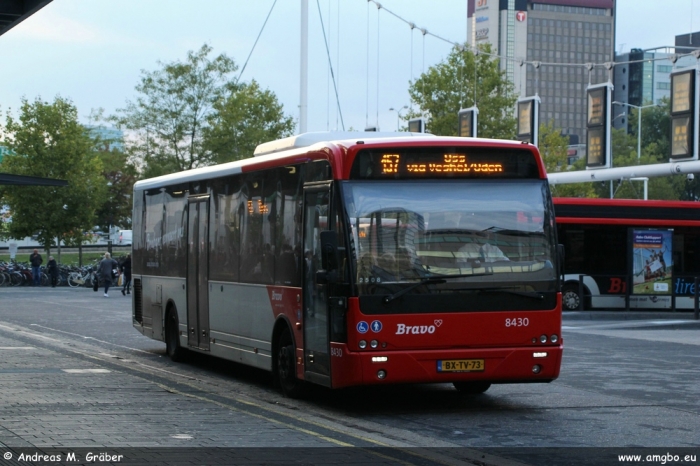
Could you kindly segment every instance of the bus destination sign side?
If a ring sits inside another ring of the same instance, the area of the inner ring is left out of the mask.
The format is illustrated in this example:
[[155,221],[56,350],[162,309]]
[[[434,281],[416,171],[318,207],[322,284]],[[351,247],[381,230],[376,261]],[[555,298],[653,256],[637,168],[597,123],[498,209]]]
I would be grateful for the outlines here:
[[441,160],[429,161],[402,160],[401,154],[384,154],[381,159],[381,175],[395,175],[400,173],[400,169],[410,174],[419,176],[423,174],[435,175],[452,173],[457,174],[477,173],[482,174],[503,173],[504,169],[502,163],[470,162],[465,154],[444,154]]

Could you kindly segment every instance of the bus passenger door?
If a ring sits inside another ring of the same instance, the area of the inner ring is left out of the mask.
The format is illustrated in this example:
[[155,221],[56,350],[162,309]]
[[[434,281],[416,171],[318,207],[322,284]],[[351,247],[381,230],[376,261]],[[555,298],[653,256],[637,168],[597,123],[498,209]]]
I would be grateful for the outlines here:
[[330,186],[326,184],[322,186],[308,187],[304,190],[303,231],[303,313],[304,345],[305,379],[324,386],[331,386],[329,338],[329,321],[327,285],[318,283],[316,279],[316,272],[322,268],[320,232],[328,229],[330,190]]
[[188,234],[187,239],[188,243],[187,260],[187,313],[188,335],[188,346],[206,350],[209,349],[208,283],[208,246],[209,196],[189,197],[188,208]]

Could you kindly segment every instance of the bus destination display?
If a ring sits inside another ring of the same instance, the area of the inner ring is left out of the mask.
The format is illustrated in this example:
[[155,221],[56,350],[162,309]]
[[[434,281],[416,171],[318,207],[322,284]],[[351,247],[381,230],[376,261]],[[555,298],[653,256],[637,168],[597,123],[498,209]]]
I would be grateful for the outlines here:
[[399,173],[399,168],[401,164],[407,173],[418,174],[429,173],[433,174],[446,173],[503,173],[503,166],[501,163],[489,163],[469,162],[466,155],[462,154],[444,154],[441,160],[437,160],[433,162],[415,161],[407,160],[402,164],[401,155],[397,154],[384,154],[380,161],[383,175],[395,174]]
[[351,179],[421,178],[540,178],[539,169],[535,156],[530,151],[518,150],[495,150],[483,149],[472,151],[454,147],[452,148],[427,148],[423,150],[388,149],[377,151],[360,151],[356,157],[351,172]]

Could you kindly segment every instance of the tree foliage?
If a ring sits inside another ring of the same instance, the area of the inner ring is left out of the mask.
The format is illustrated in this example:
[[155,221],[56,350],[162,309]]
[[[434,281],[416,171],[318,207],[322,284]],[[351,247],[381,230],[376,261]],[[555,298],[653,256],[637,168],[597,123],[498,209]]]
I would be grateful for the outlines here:
[[72,245],[83,240],[83,233],[94,225],[96,211],[104,201],[106,188],[102,172],[102,164],[94,149],[94,142],[84,127],[79,123],[75,106],[68,100],[58,97],[51,104],[37,99],[33,102],[22,100],[19,118],[15,118],[8,112],[3,129],[4,143],[13,152],[3,157],[2,170],[11,174],[61,179],[68,180],[68,186],[62,187],[28,186],[6,186],[2,188],[3,201],[11,211],[12,220],[7,226],[7,233],[12,239],[35,235],[46,250],[57,243],[57,239]]
[[116,149],[109,151],[100,151],[99,155],[103,168],[103,174],[107,187],[105,201],[96,212],[97,218],[96,224],[100,226],[104,231],[108,231],[110,226],[120,226],[128,229],[131,225],[133,184],[137,181],[138,173],[136,166],[130,161],[127,154]]
[[[515,126],[514,107],[516,99],[513,86],[507,79],[504,72],[499,69],[498,61],[486,53],[475,54],[470,48],[455,46],[444,61],[430,68],[416,80],[410,84],[409,93],[411,99],[421,110],[407,113],[406,119],[429,115],[427,130],[435,135],[456,136],[458,132],[458,110],[476,105],[478,109],[478,137],[509,139],[515,138]],[[480,50],[490,53],[490,45],[486,45]]]
[[234,91],[228,93],[225,97],[214,104],[215,113],[211,115],[205,134],[207,148],[213,155],[213,162],[220,163],[251,157],[256,146],[261,143],[292,135],[295,125],[293,118],[284,115],[283,107],[278,101],[274,93],[268,90],[261,90],[257,82],[253,80],[250,84],[239,84]]
[[136,139],[130,143],[133,153],[142,159],[146,177],[190,169],[210,163],[212,155],[205,147],[203,133],[207,120],[213,111],[214,103],[223,96],[227,85],[232,82],[232,74],[237,68],[233,60],[224,54],[210,59],[211,47],[205,44],[197,52],[189,51],[185,62],[159,63],[162,68],[154,71],[142,71],[141,82],[135,87],[138,94],[135,102],[128,101],[126,108],[119,110],[120,115],[114,119],[126,128],[135,132]]
[[293,120],[283,115],[281,106],[272,92],[261,90],[257,83],[239,84],[233,75],[237,68],[235,61],[224,54],[211,58],[213,48],[205,44],[197,52],[189,51],[185,62],[159,63],[160,69],[153,71],[143,71],[140,83],[136,86],[137,98],[120,110],[113,120],[134,133],[127,143],[127,151],[133,159],[138,161],[145,178],[251,156],[254,145],[292,133]]
[[[561,134],[560,130],[556,129],[551,121],[549,123],[540,125],[539,129],[538,144],[538,148],[543,159],[547,173],[554,173],[563,171],[568,169],[567,161],[568,155],[568,138]],[[591,183],[573,183],[567,184],[551,185],[552,196],[563,197],[595,197],[595,191]],[[580,161],[571,169],[583,169],[585,162]]]

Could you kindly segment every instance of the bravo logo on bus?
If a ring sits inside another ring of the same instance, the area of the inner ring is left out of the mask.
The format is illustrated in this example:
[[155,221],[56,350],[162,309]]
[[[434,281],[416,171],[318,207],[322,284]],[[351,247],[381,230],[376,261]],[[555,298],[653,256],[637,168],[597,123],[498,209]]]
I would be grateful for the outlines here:
[[437,319],[434,321],[434,325],[418,325],[414,326],[408,325],[401,323],[397,324],[397,328],[396,335],[419,334],[431,334],[435,333],[437,327],[441,326],[443,322],[441,319]]
[[633,230],[632,234],[633,282],[633,294],[671,294],[672,272],[672,230]]

